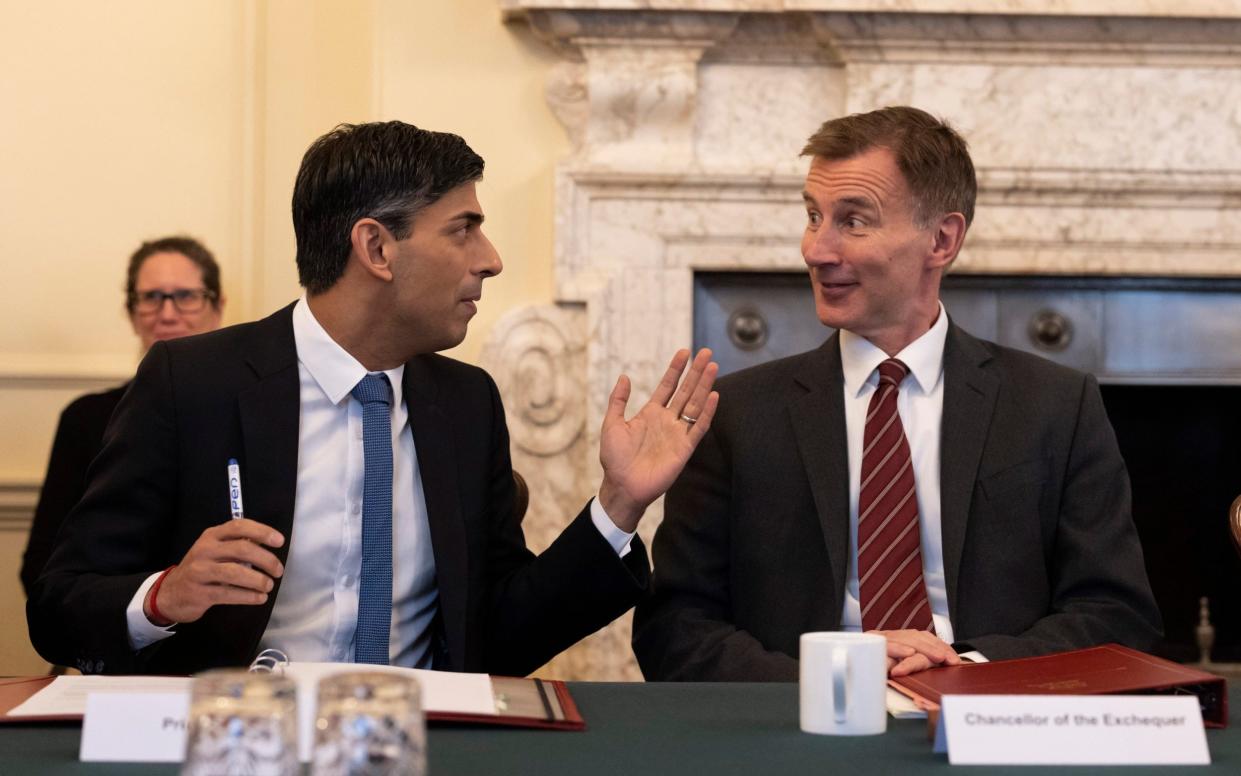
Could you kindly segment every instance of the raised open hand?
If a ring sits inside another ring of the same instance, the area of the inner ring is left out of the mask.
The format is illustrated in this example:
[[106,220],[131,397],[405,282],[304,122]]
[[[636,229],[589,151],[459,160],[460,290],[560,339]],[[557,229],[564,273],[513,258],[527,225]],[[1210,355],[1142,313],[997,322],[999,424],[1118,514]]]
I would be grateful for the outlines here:
[[719,366],[710,360],[711,350],[703,349],[696,354],[684,380],[680,380],[689,359],[689,351],[683,349],[676,353],[651,397],[633,418],[626,420],[624,415],[631,389],[629,379],[622,374],[611,394],[602,426],[599,456],[605,475],[600,490],[600,504],[620,529],[633,532],[647,506],[669,488],[710,426],[719,398],[711,389]]

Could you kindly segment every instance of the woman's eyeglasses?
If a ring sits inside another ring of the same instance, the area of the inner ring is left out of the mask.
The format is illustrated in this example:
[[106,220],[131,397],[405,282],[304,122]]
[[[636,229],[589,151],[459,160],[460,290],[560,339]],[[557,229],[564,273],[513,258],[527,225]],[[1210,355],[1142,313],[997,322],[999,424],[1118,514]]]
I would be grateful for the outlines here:
[[177,311],[184,313],[192,313],[201,311],[205,307],[208,300],[214,300],[218,294],[210,290],[199,288],[200,289],[177,289],[170,292],[155,290],[131,292],[128,297],[131,309],[139,313],[154,313],[162,309],[165,300],[171,300]]

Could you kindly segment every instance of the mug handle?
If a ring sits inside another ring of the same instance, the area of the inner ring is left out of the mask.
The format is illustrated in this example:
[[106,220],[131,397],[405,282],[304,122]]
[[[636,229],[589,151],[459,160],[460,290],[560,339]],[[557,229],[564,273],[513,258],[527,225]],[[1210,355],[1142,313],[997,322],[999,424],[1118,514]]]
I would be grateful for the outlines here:
[[848,650],[842,646],[835,646],[832,651],[832,701],[836,724],[846,724],[848,716],[848,695],[847,690],[851,677],[851,664]]

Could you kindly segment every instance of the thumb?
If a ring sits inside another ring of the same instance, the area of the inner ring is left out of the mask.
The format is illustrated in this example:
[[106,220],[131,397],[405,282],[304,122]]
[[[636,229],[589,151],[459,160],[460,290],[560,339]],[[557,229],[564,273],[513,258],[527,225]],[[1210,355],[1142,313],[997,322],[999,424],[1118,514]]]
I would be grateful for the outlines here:
[[619,378],[609,397],[604,419],[604,426],[617,422],[623,422],[628,400],[630,396],[631,386],[628,376],[622,374]]

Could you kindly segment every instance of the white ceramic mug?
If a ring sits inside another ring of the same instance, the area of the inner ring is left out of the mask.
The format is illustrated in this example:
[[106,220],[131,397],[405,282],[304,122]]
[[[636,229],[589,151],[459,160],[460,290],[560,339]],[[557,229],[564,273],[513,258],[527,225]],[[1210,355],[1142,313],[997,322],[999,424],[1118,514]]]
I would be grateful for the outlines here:
[[800,635],[800,725],[803,732],[833,735],[870,735],[883,733],[886,729],[886,680],[887,674],[886,639],[881,635],[850,632],[813,632]]

